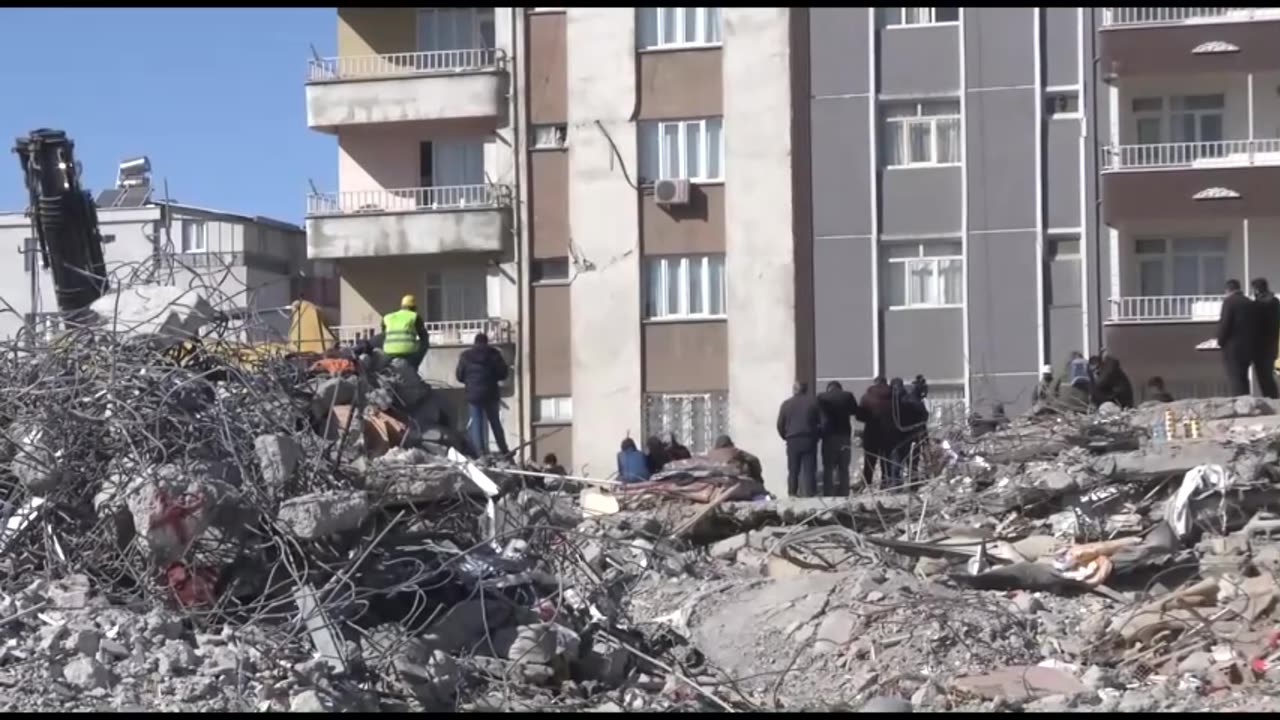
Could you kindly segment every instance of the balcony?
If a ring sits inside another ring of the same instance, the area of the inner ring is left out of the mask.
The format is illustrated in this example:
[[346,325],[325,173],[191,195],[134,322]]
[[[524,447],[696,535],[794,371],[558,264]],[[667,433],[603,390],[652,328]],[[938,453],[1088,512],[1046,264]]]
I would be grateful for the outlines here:
[[1110,298],[1108,323],[1190,322],[1216,322],[1219,318],[1222,299],[1222,295],[1188,295],[1184,296],[1138,296]]
[[1275,216],[1280,210],[1274,201],[1274,189],[1280,181],[1280,139],[1206,142],[1111,146],[1103,151],[1103,209],[1106,222],[1110,225],[1141,219],[1214,219]]
[[[455,347],[472,345],[476,333],[485,333],[493,344],[509,344],[513,342],[513,334],[511,322],[498,318],[472,320],[455,320],[424,323],[427,329],[432,347]],[[378,325],[345,325],[332,328],[340,343],[346,345],[376,336],[381,330]]]
[[1110,81],[1125,76],[1184,74],[1215,72],[1248,72],[1280,68],[1280,43],[1275,42],[1276,21],[1280,21],[1280,8],[1104,8],[1102,28],[1099,39],[1103,71]]
[[430,122],[446,120],[499,119],[504,115],[506,55],[500,49],[473,49],[313,59],[308,62],[306,93],[308,127],[332,133],[345,126],[400,122]]
[[306,221],[308,257],[312,259],[333,259],[395,255],[427,255],[445,253],[497,253],[505,248],[511,192],[506,185],[486,185],[367,190],[309,195]]

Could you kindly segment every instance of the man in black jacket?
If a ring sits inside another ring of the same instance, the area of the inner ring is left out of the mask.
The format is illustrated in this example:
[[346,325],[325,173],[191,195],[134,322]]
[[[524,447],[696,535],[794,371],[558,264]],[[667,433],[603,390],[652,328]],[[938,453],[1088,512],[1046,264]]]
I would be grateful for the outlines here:
[[1257,278],[1251,281],[1251,286],[1255,300],[1253,308],[1254,322],[1254,344],[1252,360],[1255,375],[1261,392],[1264,397],[1273,399],[1280,398],[1280,390],[1277,386],[1275,375],[1275,363],[1280,344],[1280,299],[1270,292],[1268,282],[1265,278]]
[[818,443],[822,428],[822,415],[817,399],[809,393],[807,383],[799,382],[793,386],[793,395],[781,404],[777,421],[777,433],[785,441],[788,466],[788,494],[792,497],[816,497],[816,470]]
[[1253,333],[1255,329],[1253,318],[1253,302],[1241,292],[1241,286],[1238,280],[1230,279],[1225,284],[1226,293],[1222,304],[1216,339],[1221,350],[1231,396],[1250,395],[1248,372],[1253,358]]
[[486,418],[500,453],[506,455],[508,449],[499,414],[500,408],[500,383],[508,377],[508,366],[500,351],[490,345],[487,336],[482,332],[475,336],[473,346],[462,353],[458,362],[455,375],[457,380],[464,384],[466,400],[469,406],[470,416],[468,429],[473,450],[480,456],[487,454],[487,443],[485,426]]
[[[851,418],[863,419],[855,396],[842,388],[838,381],[828,382],[826,391],[816,396],[823,416],[821,445],[822,465],[822,490],[824,496],[846,497],[849,493],[852,435]],[[833,488],[833,473],[837,476]]]

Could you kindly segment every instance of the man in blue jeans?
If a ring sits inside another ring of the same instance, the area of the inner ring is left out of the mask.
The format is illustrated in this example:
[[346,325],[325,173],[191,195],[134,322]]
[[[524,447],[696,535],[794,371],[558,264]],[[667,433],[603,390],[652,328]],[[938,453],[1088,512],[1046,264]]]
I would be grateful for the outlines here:
[[456,379],[464,385],[466,398],[469,408],[469,436],[474,451],[480,456],[487,454],[486,419],[493,433],[499,452],[504,455],[509,452],[500,418],[500,383],[508,377],[508,366],[500,351],[490,345],[485,333],[478,333],[475,337],[473,346],[461,354],[456,370]]

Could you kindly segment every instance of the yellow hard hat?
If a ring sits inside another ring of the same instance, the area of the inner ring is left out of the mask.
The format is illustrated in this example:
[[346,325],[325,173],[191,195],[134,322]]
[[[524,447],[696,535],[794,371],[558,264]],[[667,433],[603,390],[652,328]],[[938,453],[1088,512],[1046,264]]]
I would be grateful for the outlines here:
[[402,297],[401,304],[401,308],[412,308],[416,307],[416,297],[412,294],[407,294]]

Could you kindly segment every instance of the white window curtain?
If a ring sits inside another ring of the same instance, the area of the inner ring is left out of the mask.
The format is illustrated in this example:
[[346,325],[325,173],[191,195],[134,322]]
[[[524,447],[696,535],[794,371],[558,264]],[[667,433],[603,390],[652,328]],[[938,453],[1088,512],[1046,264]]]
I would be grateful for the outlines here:
[[443,272],[431,272],[427,274],[425,318],[428,322],[443,322],[487,319],[488,313],[487,272],[483,269],[468,269]]
[[724,256],[659,257],[648,259],[646,268],[647,278],[646,317],[653,319],[691,317],[720,317],[725,315]]
[[885,164],[889,167],[915,165],[950,164],[959,163],[961,159],[961,141],[959,105],[958,101],[915,103],[886,106],[884,113],[884,148]]
[[681,178],[697,181],[721,181],[724,176],[723,158],[724,148],[723,121],[720,117],[707,119],[650,122],[642,125],[640,138],[641,176],[646,181]]
[[886,244],[883,251],[886,258],[886,287],[888,306],[896,308],[957,306],[963,304],[964,272],[962,250],[958,242],[935,242],[922,244]]

